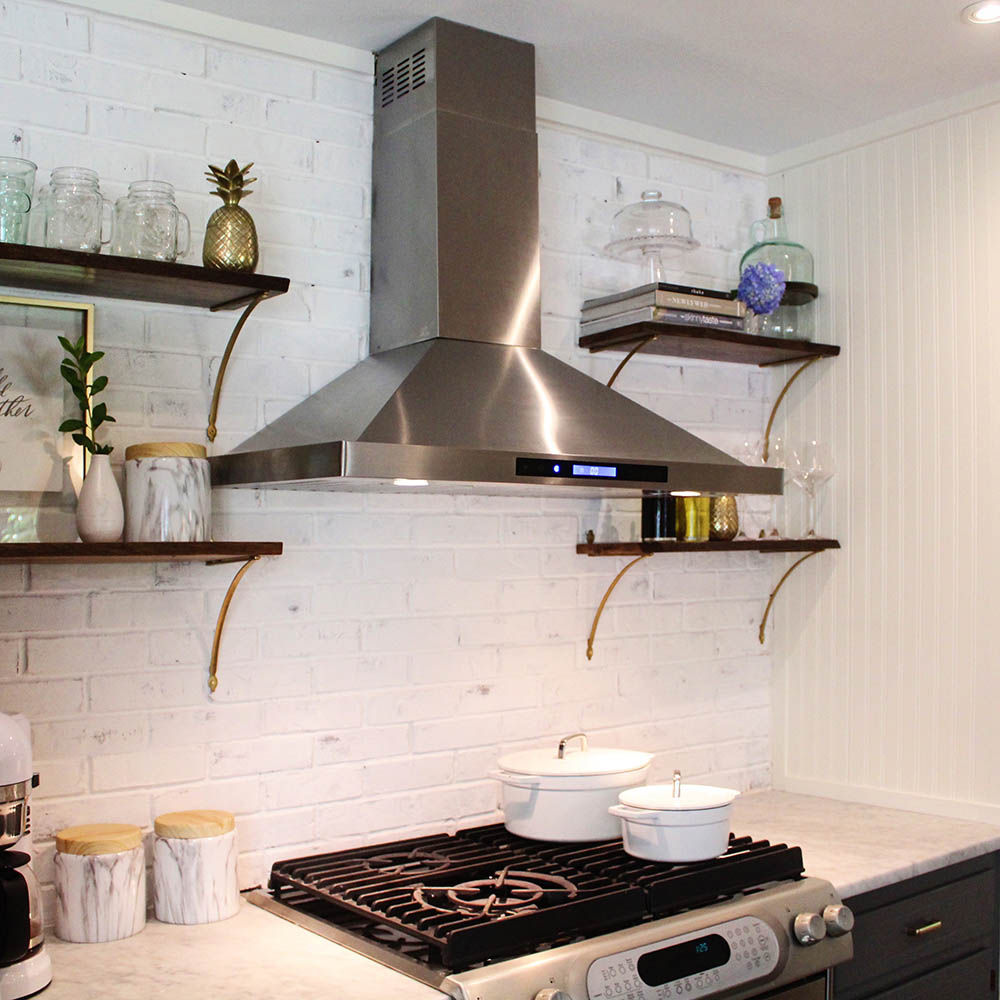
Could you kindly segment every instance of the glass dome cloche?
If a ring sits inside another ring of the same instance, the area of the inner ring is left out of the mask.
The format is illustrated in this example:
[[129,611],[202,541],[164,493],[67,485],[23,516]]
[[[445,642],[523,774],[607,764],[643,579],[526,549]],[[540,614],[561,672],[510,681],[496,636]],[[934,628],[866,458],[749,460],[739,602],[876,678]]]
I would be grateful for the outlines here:
[[663,200],[661,191],[651,189],[642,192],[640,201],[626,206],[615,215],[612,224],[612,240],[604,247],[604,253],[624,261],[647,261],[650,269],[650,281],[657,282],[663,280],[663,256],[694,250],[701,244],[693,238],[690,213],[681,204]]

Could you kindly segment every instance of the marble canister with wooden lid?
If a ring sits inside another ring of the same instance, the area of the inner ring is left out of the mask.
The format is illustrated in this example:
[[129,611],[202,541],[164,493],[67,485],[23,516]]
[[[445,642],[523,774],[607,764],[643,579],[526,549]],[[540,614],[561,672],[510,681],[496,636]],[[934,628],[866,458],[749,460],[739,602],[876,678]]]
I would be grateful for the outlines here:
[[179,924],[209,923],[235,916],[239,909],[235,820],[231,813],[214,810],[195,810],[161,815],[154,822],[154,900],[156,917],[160,921]]
[[134,935],[144,928],[146,921],[146,885],[145,862],[141,829],[137,826],[122,824],[93,824],[63,829],[56,834],[55,875],[55,936],[67,941],[92,943],[116,940]]
[[211,508],[210,475],[206,449],[203,445],[181,442],[158,442],[128,446],[125,452],[125,484],[126,542],[198,542],[211,540]]

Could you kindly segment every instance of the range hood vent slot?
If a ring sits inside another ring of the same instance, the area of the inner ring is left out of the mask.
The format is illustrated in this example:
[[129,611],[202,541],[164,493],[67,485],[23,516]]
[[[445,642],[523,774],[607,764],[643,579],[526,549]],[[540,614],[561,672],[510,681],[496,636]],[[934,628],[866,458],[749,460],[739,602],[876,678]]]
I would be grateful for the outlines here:
[[383,72],[381,76],[381,107],[386,107],[422,86],[426,81],[426,50],[422,48]]

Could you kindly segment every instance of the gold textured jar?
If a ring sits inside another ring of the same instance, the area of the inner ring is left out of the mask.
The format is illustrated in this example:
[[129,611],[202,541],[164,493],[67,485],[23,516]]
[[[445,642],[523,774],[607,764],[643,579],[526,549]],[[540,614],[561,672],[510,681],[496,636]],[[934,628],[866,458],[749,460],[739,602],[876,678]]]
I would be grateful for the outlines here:
[[739,528],[739,520],[735,495],[724,495],[711,498],[710,513],[710,538],[714,540],[730,540],[736,536]]

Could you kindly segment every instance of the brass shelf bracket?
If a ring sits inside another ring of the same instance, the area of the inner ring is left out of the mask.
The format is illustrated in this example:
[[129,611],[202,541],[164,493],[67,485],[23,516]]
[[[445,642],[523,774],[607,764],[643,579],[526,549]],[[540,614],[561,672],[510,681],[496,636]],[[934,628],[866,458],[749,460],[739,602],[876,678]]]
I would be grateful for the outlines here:
[[588,638],[586,655],[588,660],[592,660],[595,638],[600,619],[608,599],[620,581],[631,568],[642,560],[650,557],[651,553],[643,553],[630,561],[619,571],[605,593],[597,609]]
[[[223,382],[230,358],[236,343],[249,316],[260,302],[269,296],[269,292],[261,292],[250,297],[245,308],[233,330],[221,360],[214,387],[206,435],[210,442],[214,441],[217,435],[217,428],[216,423]],[[233,307],[233,302],[212,308],[212,312]]]
[[823,355],[817,355],[804,362],[788,380],[774,403],[766,426],[763,443],[762,456],[763,462],[767,462],[769,454],[770,436],[775,418],[780,405],[791,386],[800,375],[810,366],[821,359]]
[[658,334],[652,334],[640,340],[636,344],[627,354],[617,367],[606,384],[608,388],[611,388],[621,372],[634,355],[647,345],[658,337]]
[[765,631],[768,617],[776,597],[782,586],[787,579],[797,567],[810,558],[818,554],[819,550],[810,552],[796,560],[784,573],[770,595],[760,624],[758,636],[760,645],[765,643]]
[[[262,558],[260,555],[252,555],[244,564],[235,575],[229,586],[221,606],[216,624],[209,669],[209,679],[208,684],[210,692],[214,693],[218,685],[217,671],[218,667],[218,658],[221,641],[222,632],[229,608],[237,587],[244,575],[251,566]],[[220,560],[220,562],[227,562],[230,560]],[[210,561],[208,565],[215,564]]]

